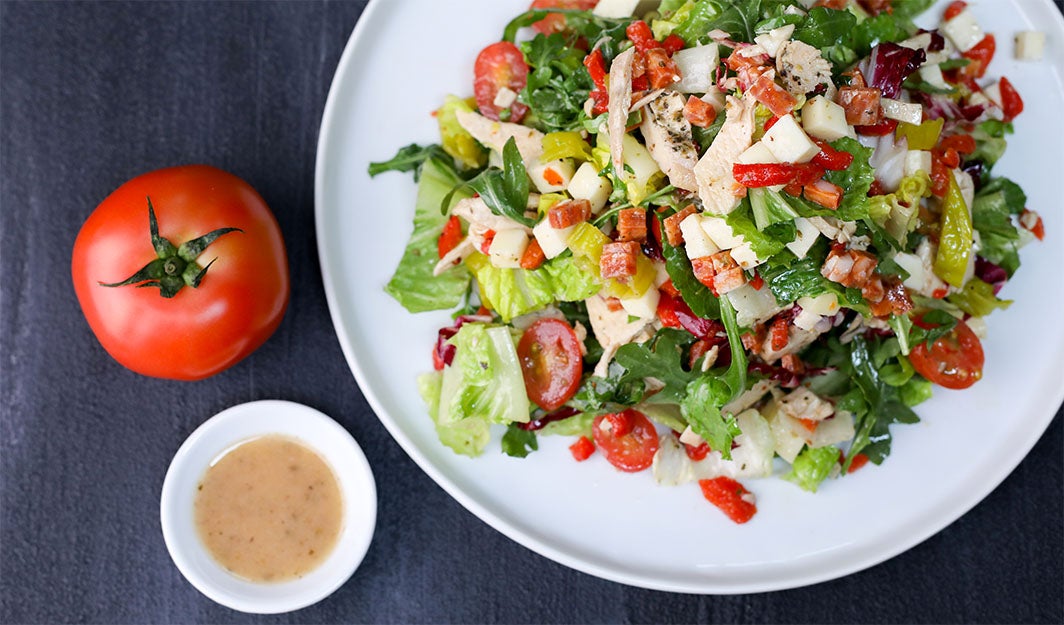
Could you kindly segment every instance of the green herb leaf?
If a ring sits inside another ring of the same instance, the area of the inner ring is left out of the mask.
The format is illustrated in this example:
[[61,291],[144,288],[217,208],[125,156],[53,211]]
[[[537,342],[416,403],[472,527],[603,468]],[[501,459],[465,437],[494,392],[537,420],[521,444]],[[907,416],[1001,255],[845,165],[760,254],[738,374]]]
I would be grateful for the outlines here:
[[506,454],[512,457],[523,458],[533,451],[538,450],[538,444],[535,432],[522,429],[511,423],[507,429],[501,440],[502,451]]

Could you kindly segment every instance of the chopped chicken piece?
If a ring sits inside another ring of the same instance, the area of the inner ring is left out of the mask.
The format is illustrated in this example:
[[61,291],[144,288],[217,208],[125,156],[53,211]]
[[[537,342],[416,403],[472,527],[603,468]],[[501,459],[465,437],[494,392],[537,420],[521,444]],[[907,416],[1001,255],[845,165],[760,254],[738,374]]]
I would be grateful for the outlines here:
[[654,331],[654,324],[644,319],[639,319],[629,322],[629,315],[622,307],[617,310],[612,310],[607,303],[606,297],[595,295],[585,301],[593,334],[603,349],[603,355],[594,371],[594,376],[607,377],[609,364],[619,347],[630,342],[642,343],[650,338]]
[[729,96],[726,106],[726,119],[713,142],[694,168],[694,172],[698,186],[698,192],[706,211],[713,214],[722,215],[728,214],[738,206],[740,200],[735,191],[742,189],[735,180],[732,173],[734,164],[740,155],[751,146],[754,127],[754,113],[757,102],[751,94],[747,92],[741,100]]
[[609,102],[607,122],[611,158],[615,174],[620,177],[623,170],[623,138],[626,133],[627,122],[632,95],[632,90],[631,86],[635,48],[630,48],[615,57],[610,68],[609,79]]
[[510,229],[520,229],[526,233],[531,233],[531,229],[510,218],[493,213],[481,197],[462,199],[452,208],[451,213],[460,217],[470,224],[471,228],[476,227],[483,232],[489,230],[500,231]]
[[777,53],[776,65],[779,76],[786,90],[796,97],[804,96],[817,91],[819,87],[824,86],[823,95],[833,100],[835,87],[832,78],[832,64],[824,58],[819,49],[800,41],[792,40],[781,45]]
[[835,413],[834,406],[803,386],[799,386],[779,400],[780,408],[789,416],[796,419],[805,420],[822,421]]
[[698,161],[698,154],[693,140],[691,125],[684,114],[685,104],[683,96],[673,91],[667,91],[662,93],[648,104],[648,112],[643,119],[641,128],[647,147],[654,159],[669,178],[671,184],[679,188],[695,192],[698,187],[693,170]]
[[543,151],[542,144],[544,134],[530,127],[515,123],[495,121],[473,112],[458,110],[456,116],[459,124],[479,142],[501,154],[505,145],[510,138],[514,138],[516,146],[526,166],[536,163]]

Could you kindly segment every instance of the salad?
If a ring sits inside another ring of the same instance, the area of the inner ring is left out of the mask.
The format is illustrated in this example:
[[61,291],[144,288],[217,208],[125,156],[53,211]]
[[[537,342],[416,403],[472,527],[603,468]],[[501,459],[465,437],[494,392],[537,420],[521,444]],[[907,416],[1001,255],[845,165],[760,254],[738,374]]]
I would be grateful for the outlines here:
[[[963,1],[949,3],[936,30],[919,30],[912,21],[932,0],[536,0],[476,56],[471,89],[460,86],[434,113],[441,131],[438,144],[405,146],[390,160],[371,164],[370,173],[413,172],[418,188],[412,236],[386,291],[411,312],[455,310],[430,350],[434,370],[417,379],[441,443],[463,455],[479,456],[491,445],[493,427],[503,428],[501,452],[523,458],[537,449],[539,436],[568,436],[577,462],[599,455],[622,472],[650,470],[661,485],[697,482],[704,496],[738,524],[757,513],[749,480],[779,475],[808,491],[890,455],[892,424],[918,422],[913,407],[931,397],[933,385],[963,390],[982,377],[987,316],[1011,303],[998,295],[1020,266],[1019,248],[1045,233],[1017,183],[992,174],[1024,103],[1008,79],[987,72],[997,45]],[[1017,55],[1037,59],[1043,41],[1037,32],[1017,36]]]

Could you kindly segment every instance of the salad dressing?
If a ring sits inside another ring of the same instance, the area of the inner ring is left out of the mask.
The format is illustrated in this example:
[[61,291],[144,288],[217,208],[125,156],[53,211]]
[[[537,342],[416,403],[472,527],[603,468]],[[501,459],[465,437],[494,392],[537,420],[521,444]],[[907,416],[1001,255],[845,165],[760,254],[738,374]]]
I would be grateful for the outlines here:
[[338,481],[331,468],[315,451],[293,439],[278,435],[268,435],[245,441],[225,452],[210,465],[199,484],[194,503],[195,524],[200,538],[213,558],[233,574],[253,582],[281,582],[302,577],[323,563],[336,545],[343,523],[343,503]]

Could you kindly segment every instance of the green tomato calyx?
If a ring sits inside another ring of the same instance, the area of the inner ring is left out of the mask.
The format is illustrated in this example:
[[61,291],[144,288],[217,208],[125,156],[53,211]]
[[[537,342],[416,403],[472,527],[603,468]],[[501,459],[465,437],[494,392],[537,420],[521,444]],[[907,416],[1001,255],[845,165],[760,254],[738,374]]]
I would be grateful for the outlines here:
[[196,262],[196,258],[210,245],[220,237],[231,232],[244,232],[237,228],[220,228],[183,243],[176,247],[168,240],[159,235],[157,220],[150,197],[147,197],[151,243],[158,256],[128,278],[120,282],[112,283],[99,282],[100,286],[113,287],[133,285],[140,287],[158,287],[163,298],[173,298],[185,285],[194,288],[199,286],[209,268],[216,259],[212,259],[207,265],[202,267]]

